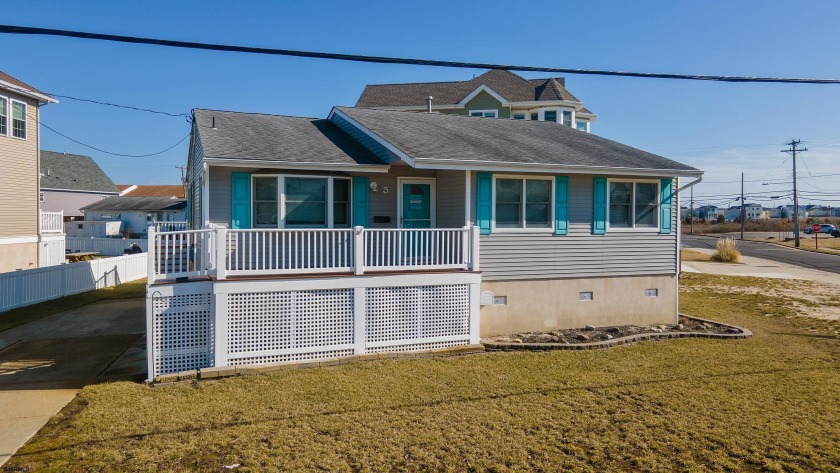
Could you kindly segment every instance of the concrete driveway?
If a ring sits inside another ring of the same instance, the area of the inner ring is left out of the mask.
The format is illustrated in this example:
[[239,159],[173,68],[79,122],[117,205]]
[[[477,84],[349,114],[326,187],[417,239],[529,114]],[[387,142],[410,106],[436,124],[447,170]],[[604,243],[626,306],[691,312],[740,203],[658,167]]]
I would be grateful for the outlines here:
[[0,466],[52,417],[74,398],[81,387],[96,382],[122,380],[138,381],[145,378],[145,316],[144,299],[101,301],[5,331],[0,332],[0,440]]

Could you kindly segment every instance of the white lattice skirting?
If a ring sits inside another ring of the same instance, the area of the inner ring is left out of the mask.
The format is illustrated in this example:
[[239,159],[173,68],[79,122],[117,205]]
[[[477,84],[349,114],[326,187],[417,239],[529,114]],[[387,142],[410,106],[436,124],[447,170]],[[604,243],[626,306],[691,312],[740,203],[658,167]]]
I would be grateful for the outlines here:
[[394,351],[416,351],[478,342],[479,327],[478,306],[480,275],[476,273],[425,274],[350,277],[297,280],[203,282],[151,286],[148,293],[147,310],[150,354],[149,377],[205,367],[238,366],[320,359],[364,353]]

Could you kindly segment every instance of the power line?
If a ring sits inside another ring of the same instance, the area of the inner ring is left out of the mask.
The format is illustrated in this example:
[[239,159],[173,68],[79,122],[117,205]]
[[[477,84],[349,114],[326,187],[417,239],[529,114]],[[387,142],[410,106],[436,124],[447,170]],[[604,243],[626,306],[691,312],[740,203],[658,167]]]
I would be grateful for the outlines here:
[[137,158],[157,156],[166,152],[174,148],[180,144],[190,136],[190,132],[173,145],[161,151],[155,153],[136,155],[118,153],[107,151],[79,141],[56,130],[50,127],[41,121],[40,125],[49,130],[65,138],[78,144],[102,153],[122,157]]
[[164,115],[172,117],[185,117],[189,119],[191,115],[184,113],[179,113],[177,114],[168,112],[149,109],[100,101],[91,99],[81,98],[47,92],[43,92],[50,96],[78,101],[119,108]]
[[203,43],[85,32],[10,25],[0,25],[0,33],[24,35],[45,35],[127,43],[152,45],[192,49],[311,58],[385,64],[396,64],[478,69],[496,69],[525,72],[542,72],[572,74],[669,79],[734,82],[785,83],[814,84],[840,84],[840,79],[787,78],[707,75],[635,72],[547,67],[523,66],[410,58],[388,57],[268,48]]

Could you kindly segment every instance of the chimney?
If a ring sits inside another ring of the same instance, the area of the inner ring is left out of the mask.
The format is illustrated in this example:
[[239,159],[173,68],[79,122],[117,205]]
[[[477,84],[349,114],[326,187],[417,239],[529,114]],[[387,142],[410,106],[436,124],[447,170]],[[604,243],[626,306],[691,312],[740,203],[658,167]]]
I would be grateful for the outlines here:
[[427,96],[425,100],[426,100],[427,104],[427,113],[432,113],[432,104],[433,96]]

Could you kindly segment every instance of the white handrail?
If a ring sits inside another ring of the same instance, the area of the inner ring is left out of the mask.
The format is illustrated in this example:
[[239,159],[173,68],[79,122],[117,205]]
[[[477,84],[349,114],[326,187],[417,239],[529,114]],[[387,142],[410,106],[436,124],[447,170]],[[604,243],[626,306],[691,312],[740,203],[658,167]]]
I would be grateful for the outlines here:
[[64,233],[63,216],[63,211],[54,212],[40,211],[40,229],[41,233]]
[[479,235],[477,226],[452,229],[366,229],[362,227],[338,229],[229,229],[222,227],[200,230],[189,230],[162,232],[150,227],[149,237],[150,271],[150,284],[163,279],[197,276],[213,276],[221,280],[230,276],[352,273],[360,275],[370,271],[402,271],[459,269],[477,271]]

